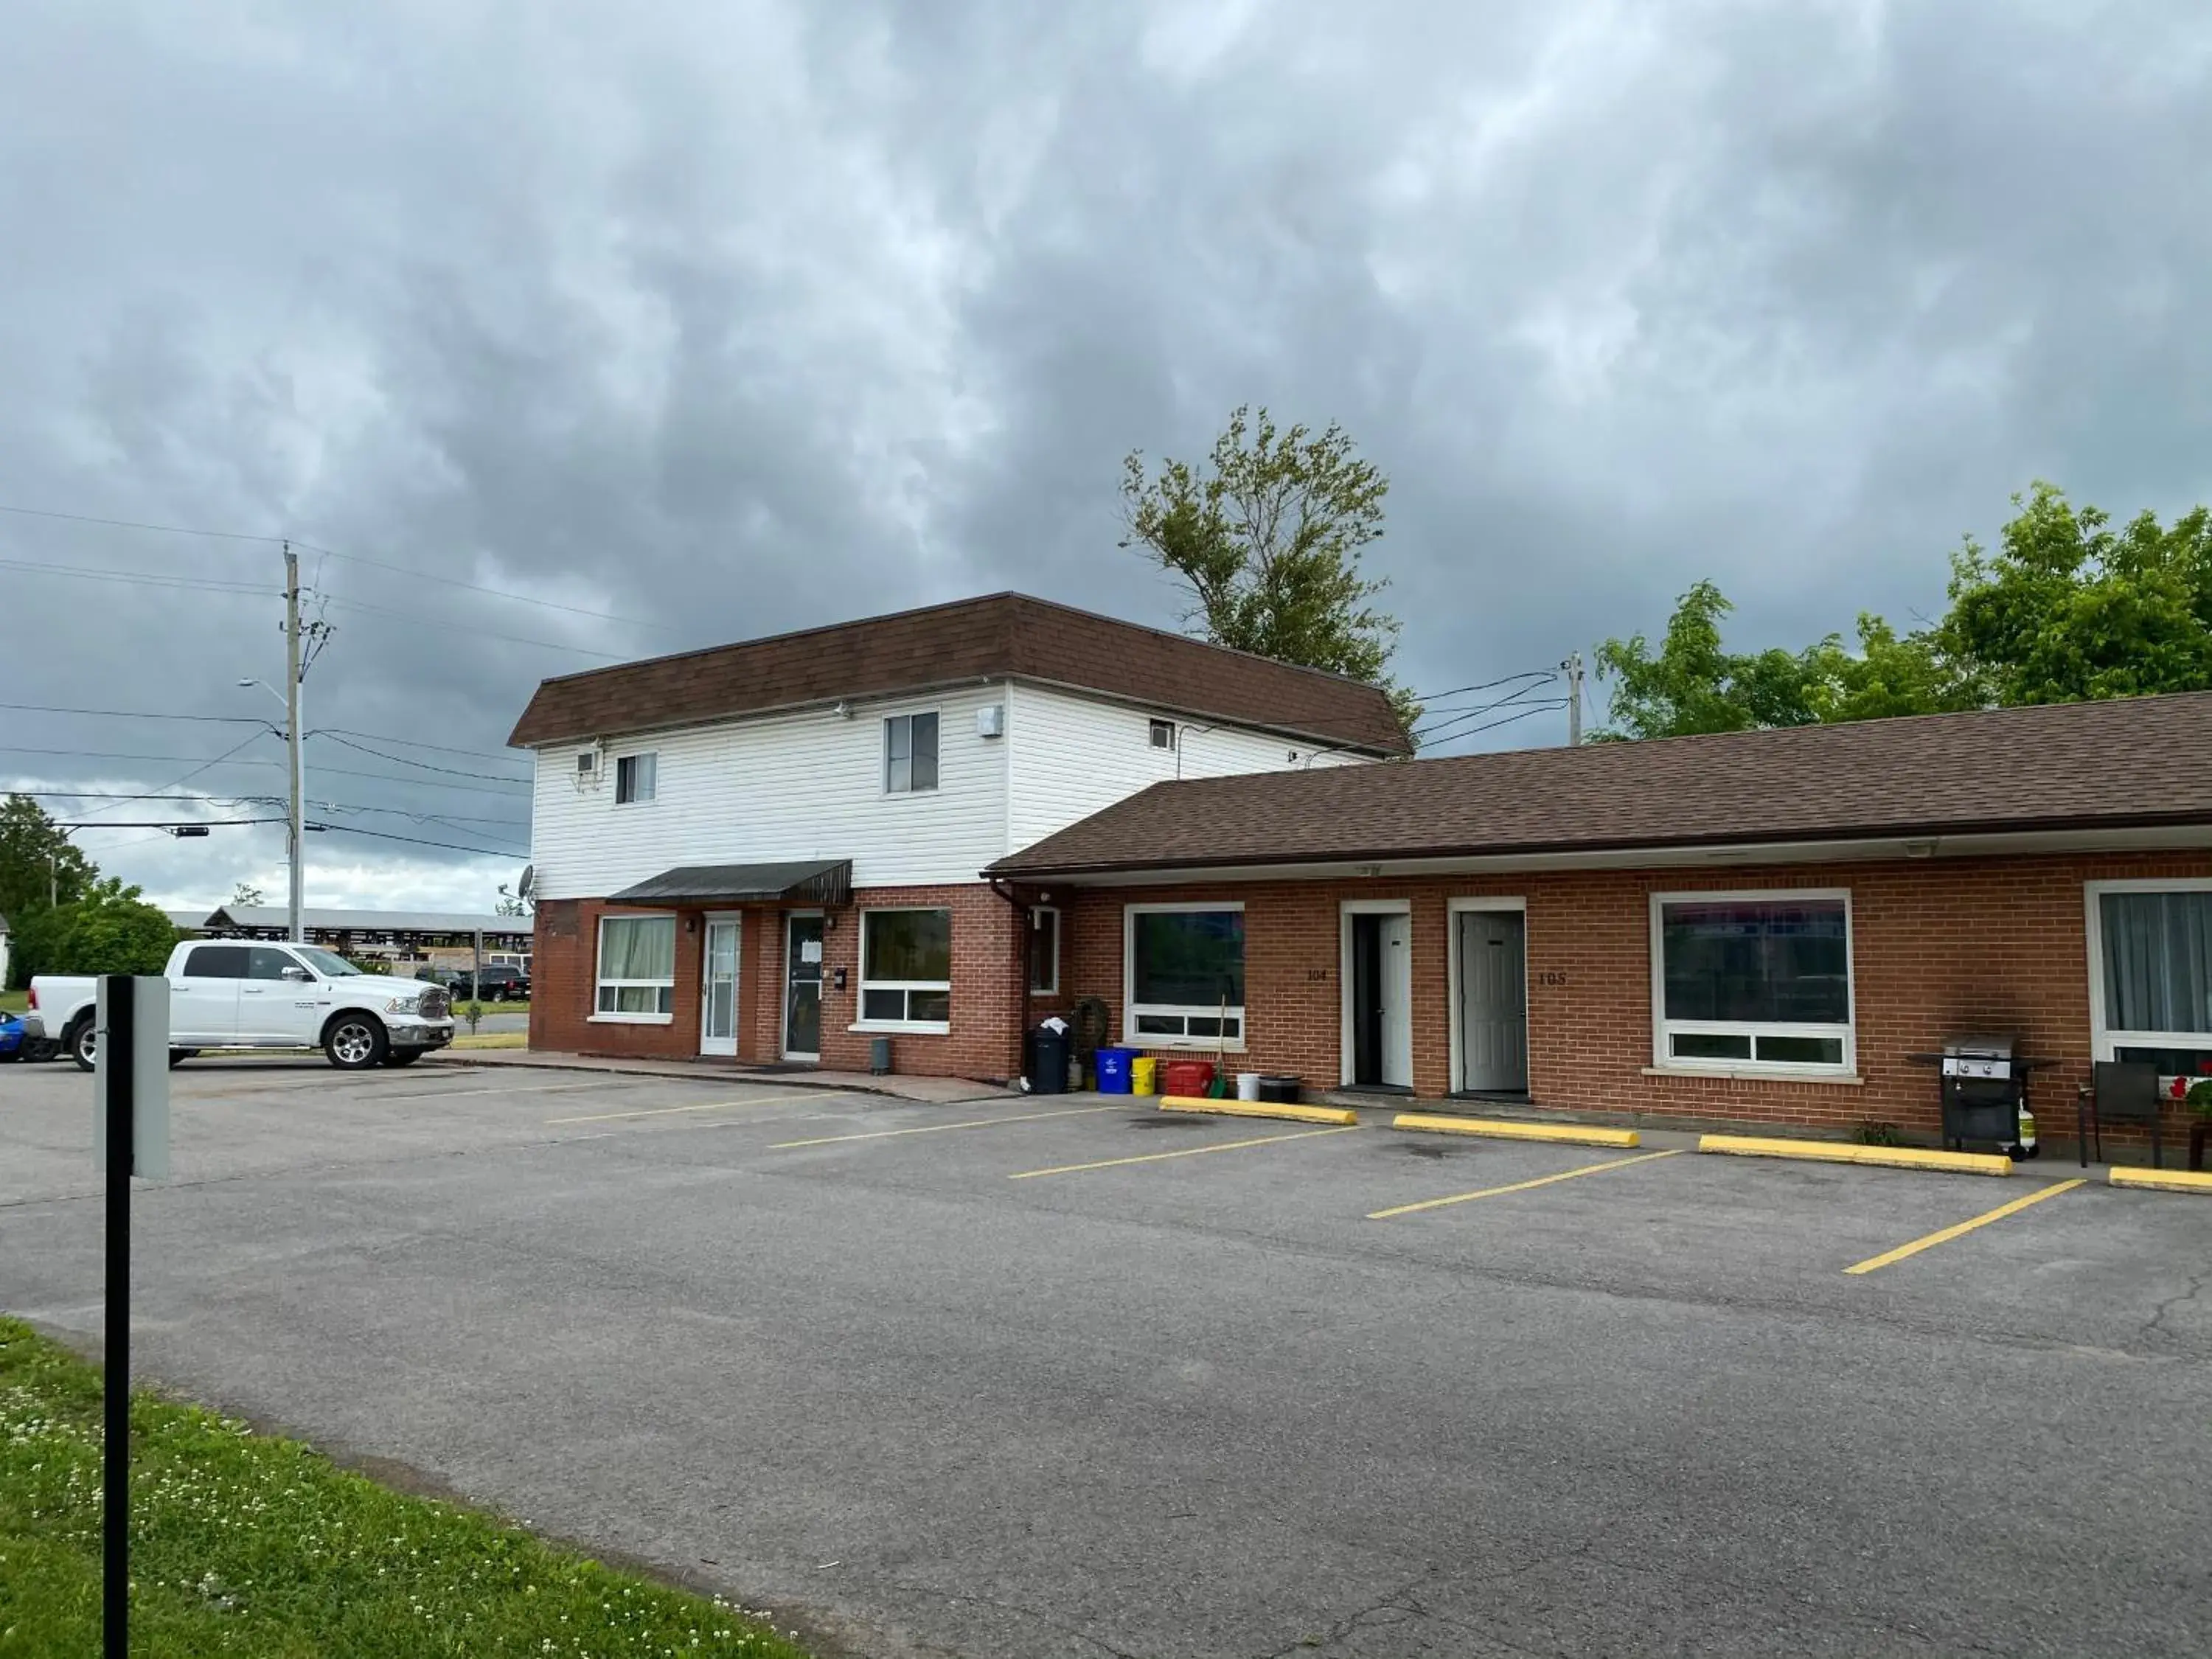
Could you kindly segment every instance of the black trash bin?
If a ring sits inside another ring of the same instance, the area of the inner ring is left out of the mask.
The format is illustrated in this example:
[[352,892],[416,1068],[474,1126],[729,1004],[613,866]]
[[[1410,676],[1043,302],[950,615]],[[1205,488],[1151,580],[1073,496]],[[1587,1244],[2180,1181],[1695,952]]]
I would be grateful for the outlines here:
[[1067,1033],[1041,1026],[1031,1030],[1027,1036],[1025,1066],[1030,1092],[1037,1094],[1059,1094],[1066,1092],[1071,1040]]

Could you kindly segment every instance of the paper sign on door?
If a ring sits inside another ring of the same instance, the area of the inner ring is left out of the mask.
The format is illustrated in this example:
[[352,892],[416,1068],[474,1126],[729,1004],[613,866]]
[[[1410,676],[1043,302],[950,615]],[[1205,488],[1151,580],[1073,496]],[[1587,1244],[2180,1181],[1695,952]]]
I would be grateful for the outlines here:
[[819,964],[823,958],[823,942],[817,939],[801,941],[800,959],[804,964]]

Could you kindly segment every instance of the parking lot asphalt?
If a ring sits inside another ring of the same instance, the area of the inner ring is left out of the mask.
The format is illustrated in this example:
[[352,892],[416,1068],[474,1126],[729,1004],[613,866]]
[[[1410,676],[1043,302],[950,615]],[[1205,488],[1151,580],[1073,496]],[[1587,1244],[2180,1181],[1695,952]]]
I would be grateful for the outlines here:
[[[1249,1656],[2201,1654],[2212,1641],[2205,1539],[2212,1534],[2212,1201],[2081,1185],[1867,1273],[1845,1271],[2072,1176],[2062,1164],[2001,1181],[1699,1157],[1667,1144],[1633,1153],[1160,1115],[1139,1102],[1070,1096],[927,1106],[751,1081],[445,1066],[347,1078],[306,1062],[213,1061],[175,1073],[175,1181],[138,1194],[140,1364],[173,1389],[302,1433],[346,1456],[392,1461],[544,1528],[772,1608],[833,1647],[869,1656]],[[51,1066],[0,1072],[0,1306],[67,1336],[99,1333],[100,1212],[88,1153],[89,1080]]]

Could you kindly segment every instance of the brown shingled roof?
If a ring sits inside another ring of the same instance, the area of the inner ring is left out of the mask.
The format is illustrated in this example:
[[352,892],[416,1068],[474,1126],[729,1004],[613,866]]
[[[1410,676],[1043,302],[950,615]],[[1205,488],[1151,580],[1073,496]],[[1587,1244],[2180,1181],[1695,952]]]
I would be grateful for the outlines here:
[[1000,861],[990,873],[1037,877],[1195,868],[1607,851],[1674,847],[2212,823],[2212,694],[2192,694],[1582,746],[1471,755],[1375,766],[1335,767],[1156,785]]
[[1407,743],[1384,694],[1375,687],[1011,592],[566,676],[542,682],[508,740],[519,747],[688,725],[851,698],[895,695],[973,681],[1019,678],[1109,695],[1160,710],[1274,731],[1310,741],[1379,753],[1404,753]]

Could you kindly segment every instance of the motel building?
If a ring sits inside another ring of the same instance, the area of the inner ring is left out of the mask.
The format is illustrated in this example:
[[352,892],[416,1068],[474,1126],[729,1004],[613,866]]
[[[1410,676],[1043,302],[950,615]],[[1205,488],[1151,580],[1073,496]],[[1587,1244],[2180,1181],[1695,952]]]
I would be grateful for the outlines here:
[[1008,1079],[1020,1075],[1027,1028],[1095,999],[1115,1045],[1299,1079],[1308,1095],[1477,1100],[1623,1121],[1939,1133],[1936,1053],[1962,1036],[2002,1033],[2040,1062],[2030,1086],[2045,1133],[2067,1137],[2095,1060],[2147,1061],[2162,1079],[2169,1146],[2186,1133],[2179,1091],[2212,1066],[2212,695],[2194,695],[1412,760],[1385,701],[1373,688],[1010,593],[567,677],[541,684],[512,738],[536,754],[533,1048],[865,1071],[884,1037],[893,1071]]

